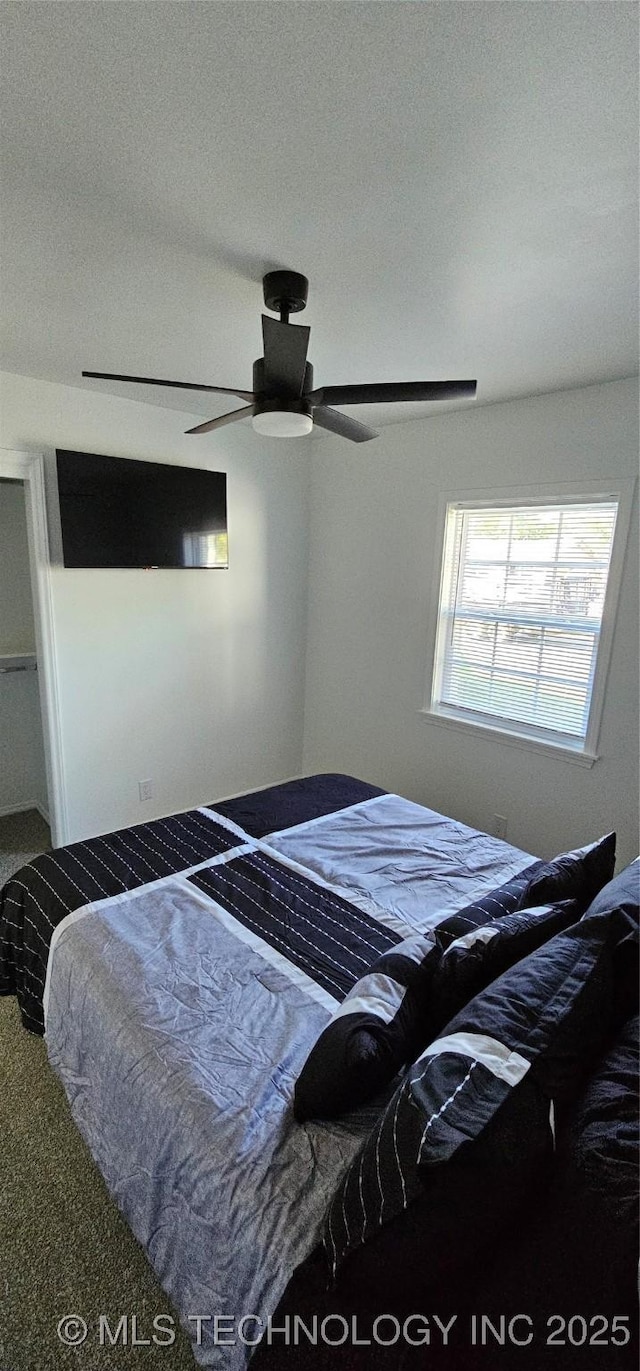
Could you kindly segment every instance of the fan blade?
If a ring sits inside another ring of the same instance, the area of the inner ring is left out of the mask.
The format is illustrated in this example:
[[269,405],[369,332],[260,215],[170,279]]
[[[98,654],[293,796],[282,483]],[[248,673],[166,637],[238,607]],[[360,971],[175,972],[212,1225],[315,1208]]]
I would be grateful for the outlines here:
[[204,422],[186,431],[187,434],[196,434],[208,432],[236,421],[251,416],[255,411],[255,405],[251,404],[213,419]]
[[236,396],[247,401],[253,401],[254,397],[253,392],[197,383],[189,383],[181,381],[163,380],[146,377],[110,374],[90,371],[82,371],[81,376],[92,378],[174,387],[207,392],[222,393]]
[[324,428],[356,442],[364,442],[379,436],[377,432],[354,420],[324,405],[317,405],[313,411],[313,422]]
[[407,382],[351,385],[323,387],[309,396],[310,401],[336,405],[390,403],[408,401],[431,401],[475,397],[477,383],[475,379],[455,381]]
[[264,349],[264,377],[266,391],[278,397],[298,399],[302,396],[310,331],[309,327],[288,324],[263,315],[262,322]]

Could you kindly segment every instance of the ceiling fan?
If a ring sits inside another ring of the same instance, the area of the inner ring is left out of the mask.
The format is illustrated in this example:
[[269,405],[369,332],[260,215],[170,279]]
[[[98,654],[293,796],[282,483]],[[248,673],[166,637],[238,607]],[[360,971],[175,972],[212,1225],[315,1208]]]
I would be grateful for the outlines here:
[[369,404],[473,398],[476,392],[476,380],[419,381],[345,385],[313,388],[313,367],[307,362],[310,328],[289,324],[289,315],[305,309],[308,295],[308,279],[300,274],[285,270],[269,272],[263,279],[264,302],[268,309],[281,315],[279,320],[262,314],[264,356],[253,363],[253,391],[196,383],[83,371],[82,377],[166,386],[232,395],[246,401],[246,405],[187,430],[189,434],[204,433],[251,416],[254,430],[263,435],[281,437],[297,437],[309,434],[316,425],[356,442],[363,442],[379,436],[374,430],[334,409],[332,405]]

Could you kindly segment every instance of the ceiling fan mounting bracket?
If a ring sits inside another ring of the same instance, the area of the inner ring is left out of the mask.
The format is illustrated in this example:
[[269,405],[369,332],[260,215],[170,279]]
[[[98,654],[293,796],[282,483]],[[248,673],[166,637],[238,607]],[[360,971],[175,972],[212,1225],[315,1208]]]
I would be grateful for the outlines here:
[[289,270],[277,270],[267,273],[263,279],[263,291],[265,304],[268,309],[282,315],[287,315],[301,311],[307,306],[309,283],[307,278],[300,274]]

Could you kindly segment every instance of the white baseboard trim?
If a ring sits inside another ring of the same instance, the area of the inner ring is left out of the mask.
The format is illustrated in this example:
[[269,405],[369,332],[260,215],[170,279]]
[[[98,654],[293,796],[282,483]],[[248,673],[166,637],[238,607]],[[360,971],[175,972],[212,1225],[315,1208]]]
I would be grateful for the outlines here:
[[8,806],[0,807],[0,817],[3,817],[18,813],[23,813],[35,809],[49,826],[49,817],[45,808],[38,802],[34,800],[30,801],[25,800]]
[[[218,797],[216,803],[224,803],[230,800],[238,798],[271,788],[273,786],[285,784],[297,780],[304,779],[306,773],[300,773],[276,781],[272,781],[256,786],[252,786],[245,790],[237,791],[222,797]],[[203,807],[213,807],[204,805]]]

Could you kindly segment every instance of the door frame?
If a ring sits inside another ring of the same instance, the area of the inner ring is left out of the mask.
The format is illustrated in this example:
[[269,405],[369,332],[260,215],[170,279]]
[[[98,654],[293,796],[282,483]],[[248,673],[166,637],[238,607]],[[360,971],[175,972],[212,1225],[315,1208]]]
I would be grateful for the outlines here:
[[44,457],[42,453],[0,448],[0,477],[24,483],[30,568],[35,630],[39,693],[42,721],[47,790],[52,847],[60,846],[68,840],[68,822],[61,723],[60,698],[56,652],[52,581],[46,506]]

